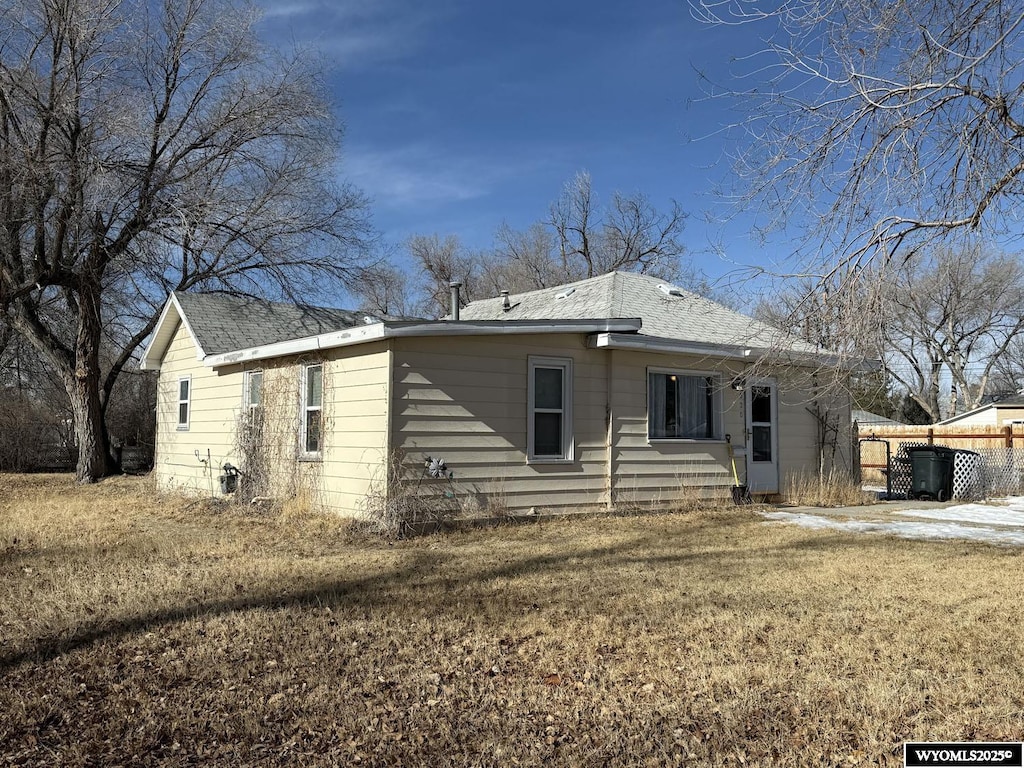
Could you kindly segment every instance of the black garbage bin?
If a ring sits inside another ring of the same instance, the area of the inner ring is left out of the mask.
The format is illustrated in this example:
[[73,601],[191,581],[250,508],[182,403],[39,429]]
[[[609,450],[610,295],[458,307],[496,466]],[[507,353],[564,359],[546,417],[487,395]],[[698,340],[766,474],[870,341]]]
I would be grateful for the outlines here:
[[911,466],[911,489],[908,495],[912,499],[930,498],[939,501],[950,500],[952,493],[954,460],[955,450],[944,446],[921,446],[908,449]]

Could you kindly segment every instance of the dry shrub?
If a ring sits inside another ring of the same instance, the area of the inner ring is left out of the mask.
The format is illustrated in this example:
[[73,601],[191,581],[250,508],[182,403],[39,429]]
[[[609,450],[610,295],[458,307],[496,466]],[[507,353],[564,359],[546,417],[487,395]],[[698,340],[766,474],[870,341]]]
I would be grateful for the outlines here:
[[430,471],[432,458],[428,456],[420,457],[399,450],[391,453],[384,464],[386,476],[373,482],[365,501],[365,523],[386,536],[405,536],[436,529],[466,515],[468,498],[460,492],[454,481],[454,473],[446,467],[432,476]]
[[862,489],[860,484],[843,471],[833,470],[821,475],[814,473],[793,473],[786,476],[782,496],[784,503],[799,506],[817,506],[826,507],[863,505],[872,503],[876,499],[875,495]]
[[282,501],[279,506],[281,517],[287,521],[296,521],[324,514],[315,494],[306,488],[300,487],[295,494]]
[[620,515],[640,515],[672,511],[696,511],[715,510],[731,503],[732,478],[723,479],[722,470],[716,465],[710,468],[706,460],[694,457],[684,456],[678,459],[679,469],[674,478],[674,487],[665,494],[638,489],[640,479],[635,475],[620,480],[615,490],[614,513]]
[[[262,370],[261,400],[259,408],[239,414],[234,431],[234,451],[241,464],[237,490],[231,498],[237,505],[248,506],[251,502],[279,504],[289,514],[303,514],[323,509],[322,462],[303,460],[300,443],[300,424],[296,418],[302,367],[304,360],[297,364],[268,366]],[[321,434],[329,435],[333,421],[326,403],[321,413]],[[323,367],[324,391],[329,387],[329,365]]]

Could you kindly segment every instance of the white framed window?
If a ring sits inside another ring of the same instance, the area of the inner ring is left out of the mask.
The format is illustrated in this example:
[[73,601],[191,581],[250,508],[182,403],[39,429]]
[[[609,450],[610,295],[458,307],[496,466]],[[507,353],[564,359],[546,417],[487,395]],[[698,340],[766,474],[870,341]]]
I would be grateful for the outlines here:
[[529,357],[528,362],[528,422],[527,427],[528,461],[540,463],[547,462],[564,462],[573,460],[572,373],[572,359],[566,358]]
[[257,420],[262,408],[263,380],[263,370],[253,370],[245,372],[244,377],[243,405],[245,410],[246,415],[251,422]]
[[303,455],[309,458],[316,458],[320,456],[322,451],[322,413],[323,391],[323,364],[306,365],[303,370],[302,395],[302,420],[300,432],[301,448]]
[[722,431],[721,383],[718,375],[701,372],[648,369],[648,440],[722,440]]
[[177,430],[188,430],[190,425],[191,405],[192,390],[191,385],[191,375],[186,375],[177,379],[177,401],[178,407]]

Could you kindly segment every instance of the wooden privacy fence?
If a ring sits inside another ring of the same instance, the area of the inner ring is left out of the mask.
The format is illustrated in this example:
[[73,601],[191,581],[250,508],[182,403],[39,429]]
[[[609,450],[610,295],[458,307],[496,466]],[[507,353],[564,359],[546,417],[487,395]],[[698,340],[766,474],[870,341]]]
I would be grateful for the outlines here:
[[872,438],[879,441],[859,442],[861,477],[866,482],[885,482],[882,471],[886,466],[886,454],[884,442],[889,442],[891,454],[895,456],[901,444],[906,443],[947,446],[951,448],[970,450],[989,455],[999,448],[1016,454],[1015,448],[1024,451],[1024,424],[1001,426],[960,425],[936,426],[884,426],[866,424],[857,426],[857,439]]

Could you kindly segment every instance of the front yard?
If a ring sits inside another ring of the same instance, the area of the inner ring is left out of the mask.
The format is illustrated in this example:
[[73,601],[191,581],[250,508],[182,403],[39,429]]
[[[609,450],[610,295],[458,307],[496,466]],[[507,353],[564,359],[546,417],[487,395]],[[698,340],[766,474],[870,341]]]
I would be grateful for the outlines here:
[[749,507],[643,517],[578,518],[392,542],[360,534],[335,518],[244,512],[158,496],[146,480],[122,478],[79,489],[66,476],[0,476],[0,765],[683,765],[901,765],[903,741],[1020,740],[1024,731],[1024,619],[1022,550],[974,543],[910,541],[767,523]]

